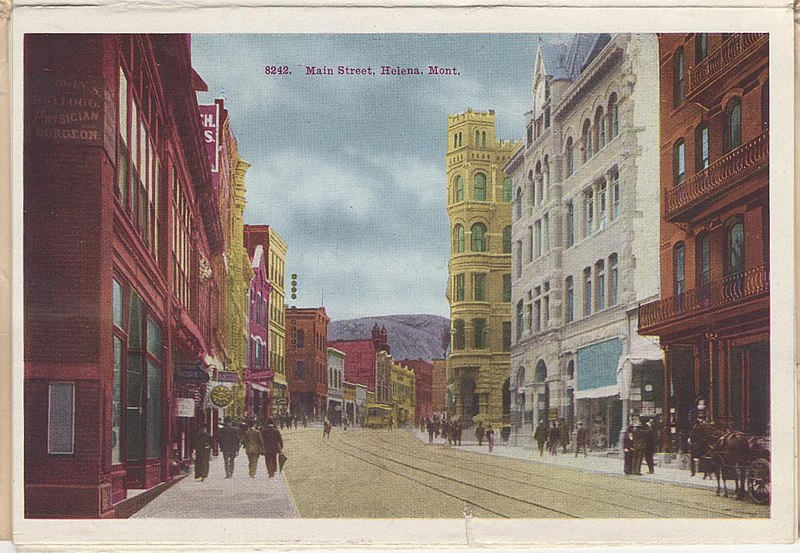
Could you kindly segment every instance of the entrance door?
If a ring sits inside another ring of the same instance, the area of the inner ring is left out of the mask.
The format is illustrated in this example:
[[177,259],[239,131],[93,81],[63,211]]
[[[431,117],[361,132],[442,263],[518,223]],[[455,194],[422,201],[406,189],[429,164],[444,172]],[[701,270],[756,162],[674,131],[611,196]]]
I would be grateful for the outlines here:
[[471,378],[463,378],[461,385],[461,391],[463,406],[463,416],[464,422],[471,422],[472,418],[479,414],[479,399],[477,394],[475,391],[476,386],[474,380]]

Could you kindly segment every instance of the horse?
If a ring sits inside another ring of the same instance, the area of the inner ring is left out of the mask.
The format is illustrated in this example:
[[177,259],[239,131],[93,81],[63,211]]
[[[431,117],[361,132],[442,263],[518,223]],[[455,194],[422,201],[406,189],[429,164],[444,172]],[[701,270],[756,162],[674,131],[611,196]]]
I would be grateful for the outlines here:
[[[713,442],[709,444],[710,456],[714,473],[717,479],[717,496],[724,488],[724,497],[728,497],[727,480],[731,478],[735,481],[734,494],[737,499],[742,499],[746,492],[746,469],[749,464],[750,454],[750,436],[741,432],[726,430]],[[722,489],[719,483],[722,478]]]

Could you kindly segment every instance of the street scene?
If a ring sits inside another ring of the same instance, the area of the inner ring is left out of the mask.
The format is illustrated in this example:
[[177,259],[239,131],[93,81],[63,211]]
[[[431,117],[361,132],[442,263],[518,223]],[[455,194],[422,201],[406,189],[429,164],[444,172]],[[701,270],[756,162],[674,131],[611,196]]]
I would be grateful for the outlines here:
[[592,34],[321,35],[27,34],[24,41],[24,513],[30,519],[268,519],[770,518],[772,501],[770,316],[769,41],[768,33]]

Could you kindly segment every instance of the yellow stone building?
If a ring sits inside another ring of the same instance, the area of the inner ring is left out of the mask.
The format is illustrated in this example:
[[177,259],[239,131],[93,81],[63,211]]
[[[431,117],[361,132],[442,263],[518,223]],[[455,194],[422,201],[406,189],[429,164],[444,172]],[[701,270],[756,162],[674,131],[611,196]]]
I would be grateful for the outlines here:
[[480,112],[469,110],[448,117],[448,148],[446,156],[447,202],[451,233],[448,297],[451,313],[451,350],[446,363],[449,410],[466,423],[479,419],[497,429],[510,426],[509,378],[511,335],[511,253],[512,183],[500,170],[519,146],[519,142],[496,140],[494,111]]
[[[274,372],[274,377],[272,391],[274,413],[279,413],[287,409],[289,393],[286,377],[285,358],[285,271],[286,254],[288,249],[286,243],[273,227],[269,227],[269,243],[268,278],[273,287],[270,300],[269,329],[269,338],[268,349],[270,357],[270,365]],[[274,403],[276,399],[282,404],[284,397],[287,401],[286,405],[281,405]]]
[[391,396],[391,400],[393,417],[398,427],[405,424],[409,423],[413,424],[415,413],[415,384],[416,378],[412,369],[403,366],[395,362],[392,362],[390,378]]

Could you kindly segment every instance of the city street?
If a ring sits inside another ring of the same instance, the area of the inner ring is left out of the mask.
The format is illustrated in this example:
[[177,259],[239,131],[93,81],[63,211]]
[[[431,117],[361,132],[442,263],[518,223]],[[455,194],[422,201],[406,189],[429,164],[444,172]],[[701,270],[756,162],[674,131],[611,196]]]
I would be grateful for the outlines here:
[[417,518],[462,518],[466,512],[479,517],[522,518],[647,518],[660,517],[693,518],[768,517],[769,507],[717,496],[712,491],[639,479],[617,477],[563,467],[549,466],[512,458],[483,454],[424,443],[405,431],[334,429],[330,439],[323,439],[321,427],[284,431],[285,450],[288,460],[284,475],[268,480],[261,462],[256,480],[246,476],[246,456],[240,454],[234,479],[224,480],[221,459],[212,461],[210,479],[200,483],[190,477],[164,493],[135,515],[141,517],[185,517],[208,518],[231,517],[377,518],[390,517]]

